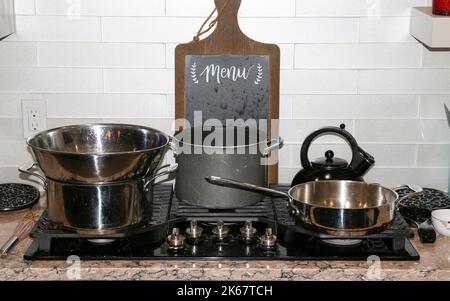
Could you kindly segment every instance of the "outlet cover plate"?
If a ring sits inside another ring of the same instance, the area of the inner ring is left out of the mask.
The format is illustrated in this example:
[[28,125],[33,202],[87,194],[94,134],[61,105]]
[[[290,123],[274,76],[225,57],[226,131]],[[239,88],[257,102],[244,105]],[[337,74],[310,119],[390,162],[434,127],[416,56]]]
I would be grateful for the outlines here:
[[23,130],[24,138],[27,138],[47,129],[47,106],[45,100],[37,99],[22,99],[22,118]]

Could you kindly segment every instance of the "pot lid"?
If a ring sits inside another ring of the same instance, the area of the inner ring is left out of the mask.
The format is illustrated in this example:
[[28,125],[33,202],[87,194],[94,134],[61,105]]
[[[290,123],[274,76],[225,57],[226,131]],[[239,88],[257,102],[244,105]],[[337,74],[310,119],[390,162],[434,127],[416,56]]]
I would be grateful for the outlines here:
[[311,162],[312,167],[314,168],[327,169],[327,170],[338,169],[346,168],[348,166],[348,162],[345,160],[341,158],[334,158],[334,152],[330,150],[329,150],[325,152],[325,157],[319,158]]

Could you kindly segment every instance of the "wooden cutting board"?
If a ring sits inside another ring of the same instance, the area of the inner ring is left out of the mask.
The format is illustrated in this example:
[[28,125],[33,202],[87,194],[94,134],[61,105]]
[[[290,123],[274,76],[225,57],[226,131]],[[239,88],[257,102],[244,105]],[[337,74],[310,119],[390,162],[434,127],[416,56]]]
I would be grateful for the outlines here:
[[[242,0],[230,0],[223,10],[222,9],[227,0],[214,0],[218,13],[222,10],[213,33],[205,39],[178,45],[175,51],[175,116],[177,120],[184,119],[188,120],[192,126],[194,122],[194,111],[201,111],[203,120],[214,118],[223,122],[227,119],[254,119],[258,120],[262,119],[269,120],[262,128],[266,127],[269,134],[278,137],[278,123],[270,120],[279,120],[279,89],[280,67],[280,51],[278,45],[261,43],[253,40],[246,36],[241,30],[238,23],[238,11]],[[278,184],[278,165],[269,166],[269,184]]]

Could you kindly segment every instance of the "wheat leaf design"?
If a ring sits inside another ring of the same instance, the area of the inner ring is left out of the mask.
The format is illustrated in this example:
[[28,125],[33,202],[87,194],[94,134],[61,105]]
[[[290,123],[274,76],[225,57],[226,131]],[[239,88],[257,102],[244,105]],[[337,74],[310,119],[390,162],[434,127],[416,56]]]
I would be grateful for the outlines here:
[[261,82],[263,78],[263,68],[261,64],[258,64],[257,67],[257,74],[256,79],[254,83],[256,84],[254,85],[259,85]]
[[191,76],[192,80],[195,84],[199,84],[199,80],[198,80],[196,72],[197,66],[198,65],[194,62],[191,66]]

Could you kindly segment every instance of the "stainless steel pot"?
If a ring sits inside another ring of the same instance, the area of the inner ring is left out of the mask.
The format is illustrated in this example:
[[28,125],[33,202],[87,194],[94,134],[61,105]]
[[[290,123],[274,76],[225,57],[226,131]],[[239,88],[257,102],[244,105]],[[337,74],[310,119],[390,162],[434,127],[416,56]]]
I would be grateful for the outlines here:
[[75,231],[79,234],[93,237],[116,233],[146,222],[150,219],[152,214],[153,188],[155,180],[166,175],[173,173],[176,169],[176,165],[166,165],[156,170],[155,175],[149,178],[120,182],[115,182],[104,184],[96,184],[92,185],[75,183],[61,182],[48,179],[32,170],[38,166],[36,162],[29,166],[19,168],[20,172],[37,177],[43,181],[47,196],[47,211],[49,220],[63,228]]
[[151,128],[132,125],[114,124],[92,124],[88,125],[81,125],[67,126],[42,132],[28,139],[27,143],[32,150],[37,162],[47,178],[55,181],[86,184],[100,184],[142,179],[147,175],[152,174],[159,165],[169,145],[169,137],[160,131]]
[[[176,156],[176,161],[179,166],[176,177],[175,189],[177,198],[192,205],[210,209],[233,209],[248,206],[259,202],[263,199],[260,194],[252,192],[244,192],[234,189],[219,188],[208,183],[203,179],[212,173],[228,178],[233,178],[260,186],[267,186],[267,179],[268,167],[265,161],[272,151],[282,147],[283,142],[281,138],[269,142],[265,133],[244,127],[225,127],[214,133],[217,139],[211,143],[205,143],[216,129],[208,131],[197,128],[186,129],[175,136],[173,140]],[[219,138],[223,139],[218,143]]]
[[[155,180],[176,170],[176,165],[160,167],[164,154],[170,146],[168,136],[159,131],[149,128],[130,125],[110,124],[94,124],[63,127],[38,134],[27,141],[38,161],[25,168],[18,168],[21,172],[38,177],[42,180],[47,191],[48,214],[49,220],[63,227],[91,236],[101,236],[108,233],[114,233],[145,222],[151,216],[152,186]],[[31,170],[37,166],[43,171],[42,175]]]
[[294,186],[286,193],[232,180],[215,177],[206,177],[207,182],[216,185],[260,193],[266,195],[285,198],[289,201],[289,206],[299,222],[331,235],[338,236],[359,236],[367,234],[369,231],[381,228],[392,221],[394,217],[395,207],[398,196],[396,192],[390,189],[383,187],[378,184],[370,184],[362,182],[346,181],[315,181]]

